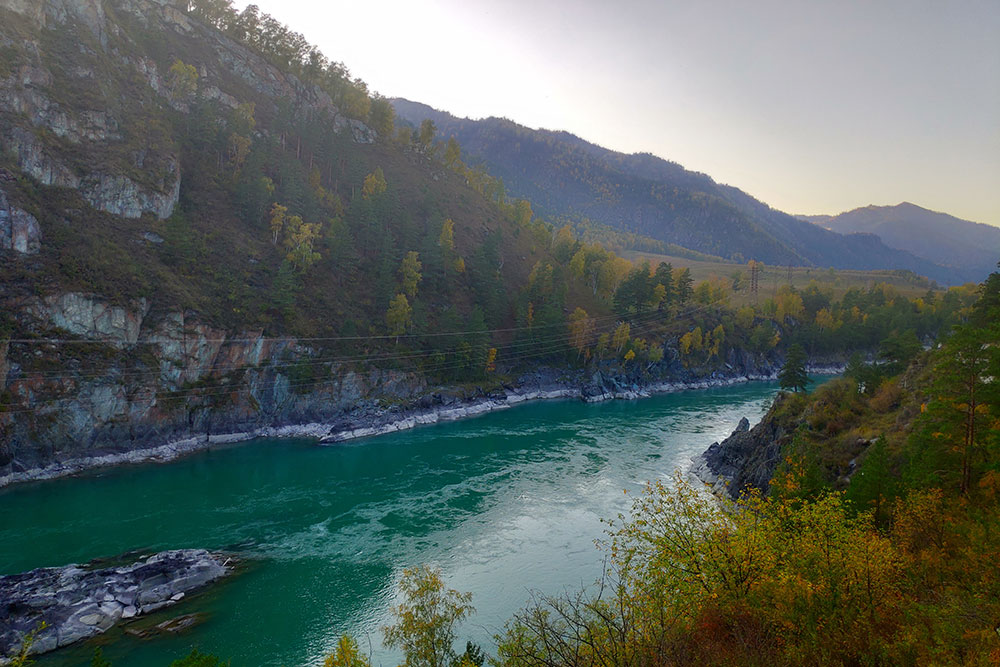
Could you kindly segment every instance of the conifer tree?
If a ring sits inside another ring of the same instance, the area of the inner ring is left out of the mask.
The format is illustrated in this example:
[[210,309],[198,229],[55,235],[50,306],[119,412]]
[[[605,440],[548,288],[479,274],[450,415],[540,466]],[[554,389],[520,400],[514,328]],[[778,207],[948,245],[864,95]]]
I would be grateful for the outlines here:
[[675,282],[675,287],[676,297],[679,304],[684,304],[688,302],[693,295],[693,280],[690,274],[690,270],[686,267],[680,270]]
[[788,350],[785,363],[779,374],[779,382],[782,389],[790,389],[796,392],[801,390],[805,392],[806,387],[810,381],[805,369],[806,357],[804,349],[797,343],[790,346]]

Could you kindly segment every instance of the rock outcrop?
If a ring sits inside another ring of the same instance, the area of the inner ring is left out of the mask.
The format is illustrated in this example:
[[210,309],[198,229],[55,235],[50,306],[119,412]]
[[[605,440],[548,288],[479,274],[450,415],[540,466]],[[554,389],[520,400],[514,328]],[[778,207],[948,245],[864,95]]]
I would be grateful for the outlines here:
[[782,441],[787,431],[770,412],[761,422],[751,428],[747,419],[743,418],[730,436],[721,442],[714,443],[701,455],[695,458],[690,472],[707,485],[717,494],[728,494],[734,501],[747,490],[757,489],[766,495],[771,478],[781,459]]
[[171,215],[179,198],[180,180],[178,161],[174,155],[165,156],[164,173],[156,177],[158,184],[157,188],[141,185],[127,175],[99,170],[89,170],[82,174],[55,155],[54,151],[42,145],[33,132],[22,128],[13,128],[4,135],[0,135],[0,146],[16,155],[20,169],[43,185],[76,189],[85,200],[96,209],[126,218],[138,218],[148,212],[160,219],[166,219]]
[[233,572],[233,560],[227,556],[202,550],[177,550],[162,552],[124,565],[105,567],[98,561],[89,564],[37,569],[26,573],[0,577],[0,656],[11,656],[18,650],[26,634],[36,629],[44,622],[46,626],[37,636],[29,652],[37,655],[103,633],[116,624],[175,604],[190,594]]
[[0,250],[11,250],[18,253],[29,255],[38,253],[41,247],[42,234],[38,222],[32,215],[20,208],[10,205],[4,191],[0,188]]
[[[186,4],[167,0],[114,0],[109,12],[101,0],[0,0],[0,14],[19,18],[28,29],[4,29],[0,19],[0,43],[11,66],[0,68],[0,114],[6,116],[0,130],[0,150],[15,156],[19,169],[43,185],[74,189],[95,209],[131,220],[148,214],[162,220],[171,216],[179,200],[182,177],[177,142],[161,130],[173,122],[166,113],[171,110],[190,114],[190,101],[176,98],[169,83],[170,60],[158,63],[143,53],[122,20],[136,21],[149,31],[168,30],[209,45],[215,56],[200,66],[198,96],[232,110],[247,100],[247,89],[272,101],[290,101],[304,115],[326,114],[335,129],[350,135],[357,143],[372,143],[376,136],[365,123],[344,117],[326,92],[272,66],[260,55],[184,14]],[[48,52],[46,33],[74,30],[81,39],[58,56]],[[66,93],[67,84],[89,92],[84,101]],[[102,99],[91,96],[128,90]],[[136,76],[148,86],[144,89],[135,85]]]
[[137,343],[143,320],[148,312],[149,306],[146,300],[142,299],[131,308],[110,305],[100,298],[78,293],[64,293],[39,300],[29,308],[29,312],[53,326],[86,338],[112,341],[120,345]]
[[[574,370],[538,370],[523,376],[511,387],[489,391],[429,386],[420,374],[324,361],[317,351],[292,339],[269,339],[259,331],[230,332],[204,324],[194,313],[156,313],[154,304],[143,300],[115,306],[93,295],[70,292],[45,298],[30,298],[18,315],[22,329],[42,338],[74,335],[99,345],[46,346],[25,342],[11,342],[3,359],[6,394],[14,411],[0,414],[0,486],[17,481],[61,476],[96,466],[169,459],[218,443],[259,437],[302,436],[333,442],[479,414],[529,400],[549,398],[572,398],[590,401],[637,398],[655,393],[726,385],[749,380],[773,378],[774,364],[762,359],[733,359],[746,365],[703,373],[685,368],[672,351],[659,365],[625,371],[612,365],[592,374]],[[58,373],[53,373],[44,355],[58,355]]]

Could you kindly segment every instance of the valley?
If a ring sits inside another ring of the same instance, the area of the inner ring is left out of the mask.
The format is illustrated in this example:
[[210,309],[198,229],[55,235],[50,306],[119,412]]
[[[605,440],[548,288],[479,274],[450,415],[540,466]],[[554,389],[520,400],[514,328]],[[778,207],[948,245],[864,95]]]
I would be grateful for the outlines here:
[[[356,8],[311,5],[311,26],[295,26],[277,18],[296,3],[246,5],[229,0],[0,0],[0,665],[426,667],[766,664],[996,664],[1000,500],[1000,231],[908,203],[860,208],[837,215],[792,216],[734,186],[643,149],[618,152],[561,129],[537,129],[508,118],[471,119],[379,91],[338,60],[340,47],[385,82],[376,55],[417,85],[458,63],[473,68],[447,85],[472,97],[483,80],[490,40],[452,53],[469,36],[452,24],[480,20],[473,6],[381,8],[356,24],[341,23]],[[652,148],[756,99],[771,110],[728,116],[727,128],[765,122],[793,108],[808,85],[742,87],[776,39],[734,53],[732,63],[689,88],[657,59],[641,58],[641,95],[595,130],[595,140],[639,129]],[[736,172],[755,177],[787,160],[811,154],[814,201],[842,201],[841,193],[894,191],[887,171],[884,182],[856,183],[873,159],[891,156],[854,142],[802,138],[839,125],[818,107],[769,134],[766,150],[742,150],[719,127],[703,137],[706,156],[721,150],[746,161]],[[567,104],[562,86],[506,97],[565,114],[566,128],[614,98],[609,92],[626,74],[600,72],[646,48],[673,48],[685,36],[619,45],[592,73],[586,98]],[[897,165],[922,169],[915,197],[965,192],[989,167],[969,173],[939,166],[924,156]],[[731,15],[709,19],[712,49],[677,72],[718,65]],[[688,126],[638,101],[669,93],[666,108],[702,106]],[[914,151],[929,131],[912,132],[909,114],[887,132]],[[821,38],[787,62],[785,74],[827,47]],[[692,91],[743,93],[721,105]],[[854,51],[815,65],[847,68]],[[713,11],[693,5],[665,24]],[[501,15],[482,34],[505,34]],[[849,153],[850,168],[822,180]],[[957,165],[959,142],[939,165]]]

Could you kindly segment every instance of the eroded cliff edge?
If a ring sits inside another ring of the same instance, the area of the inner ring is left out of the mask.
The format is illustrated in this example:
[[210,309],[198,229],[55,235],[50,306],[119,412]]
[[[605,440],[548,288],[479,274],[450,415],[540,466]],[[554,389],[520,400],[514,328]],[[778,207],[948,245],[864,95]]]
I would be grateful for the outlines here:
[[148,460],[165,460],[216,444],[262,436],[304,436],[331,441],[374,435],[437,421],[467,417],[534,399],[571,398],[592,401],[646,396],[652,393],[726,385],[744,381],[773,379],[779,365],[775,359],[733,350],[714,368],[686,368],[677,351],[668,345],[661,363],[628,367],[612,362],[589,368],[548,368],[512,375],[509,384],[436,386],[416,372],[339,361],[324,350],[290,338],[266,338],[261,331],[228,332],[203,323],[195,313],[174,312],[158,313],[155,304],[144,300],[116,306],[90,294],[68,293],[22,301],[15,312],[23,338],[0,343],[0,385],[5,409],[0,412],[0,484],[70,474],[90,467]]

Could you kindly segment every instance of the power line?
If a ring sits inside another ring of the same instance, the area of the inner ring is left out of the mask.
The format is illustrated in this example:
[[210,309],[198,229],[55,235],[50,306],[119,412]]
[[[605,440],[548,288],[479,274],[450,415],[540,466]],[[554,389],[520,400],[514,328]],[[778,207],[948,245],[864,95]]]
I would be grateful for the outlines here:
[[[425,350],[418,352],[408,351],[400,353],[395,352],[386,354],[365,354],[345,356],[321,356],[312,360],[302,359],[284,362],[268,363],[267,367],[278,368],[320,364],[345,363],[364,361],[385,361],[417,358],[435,355],[455,348]],[[33,377],[64,377],[85,378],[104,377],[108,372],[102,369],[86,373],[78,372],[69,377],[64,371],[40,371],[27,374]],[[528,345],[546,341],[550,338],[562,338],[568,336],[564,331],[547,337],[501,344],[500,347]],[[214,371],[235,370],[251,367],[250,364],[212,365]],[[556,327],[565,328],[566,323],[533,327],[522,327],[522,331],[549,329]],[[617,316],[605,316],[591,319],[595,324],[602,322],[622,320]],[[116,375],[116,377],[127,377],[142,376],[151,371],[131,372],[126,371]],[[652,310],[636,315],[637,321],[657,315],[659,311]],[[466,335],[488,336],[492,330],[481,330]]]
[[[200,342],[224,344],[229,343],[255,343],[259,342],[282,343],[325,342],[387,340],[433,337],[461,336],[487,333],[491,334],[516,332],[534,329],[551,328],[565,326],[565,322],[546,325],[528,326],[492,329],[418,333],[394,335],[339,336],[319,337],[274,337],[199,339]],[[129,347],[137,345],[159,345],[164,341],[138,340],[133,343],[125,343],[121,340],[112,338],[94,339],[54,339],[28,338],[26,339],[9,339],[5,342],[13,344],[46,344],[61,345],[84,344],[102,344],[116,347],[124,344]],[[617,315],[609,315],[596,319],[622,319]],[[645,312],[653,312],[652,308]]]
[[[517,344],[522,347],[535,346],[533,351],[515,349],[519,354],[498,358],[499,362],[510,363],[548,356],[564,351],[566,345],[573,334],[564,334],[546,339],[527,341]],[[192,396],[203,398],[226,395],[243,389],[241,384],[224,383],[215,385],[205,385],[168,392],[166,398],[185,398]],[[51,400],[44,406],[29,408],[0,410],[0,414],[10,414],[36,412],[43,409],[81,401],[78,397]],[[438,373],[468,366],[467,360],[447,361],[420,368],[424,374]],[[644,333],[652,330],[657,323],[656,316],[660,311],[647,311],[648,319],[644,322],[640,319],[631,333]],[[672,321],[684,321],[721,303],[724,299],[720,299],[713,302],[692,308]],[[311,382],[292,384],[293,389],[303,389],[335,384],[340,382],[339,377]],[[440,355],[442,351],[434,351],[429,353],[422,353],[424,357]],[[594,341],[601,335],[594,331],[587,339]],[[314,363],[327,364],[335,363],[328,360],[319,360]],[[249,367],[248,370],[263,370],[269,367]],[[618,319],[611,315],[600,319]],[[76,376],[62,376],[72,379]],[[370,358],[361,358],[362,362]]]

